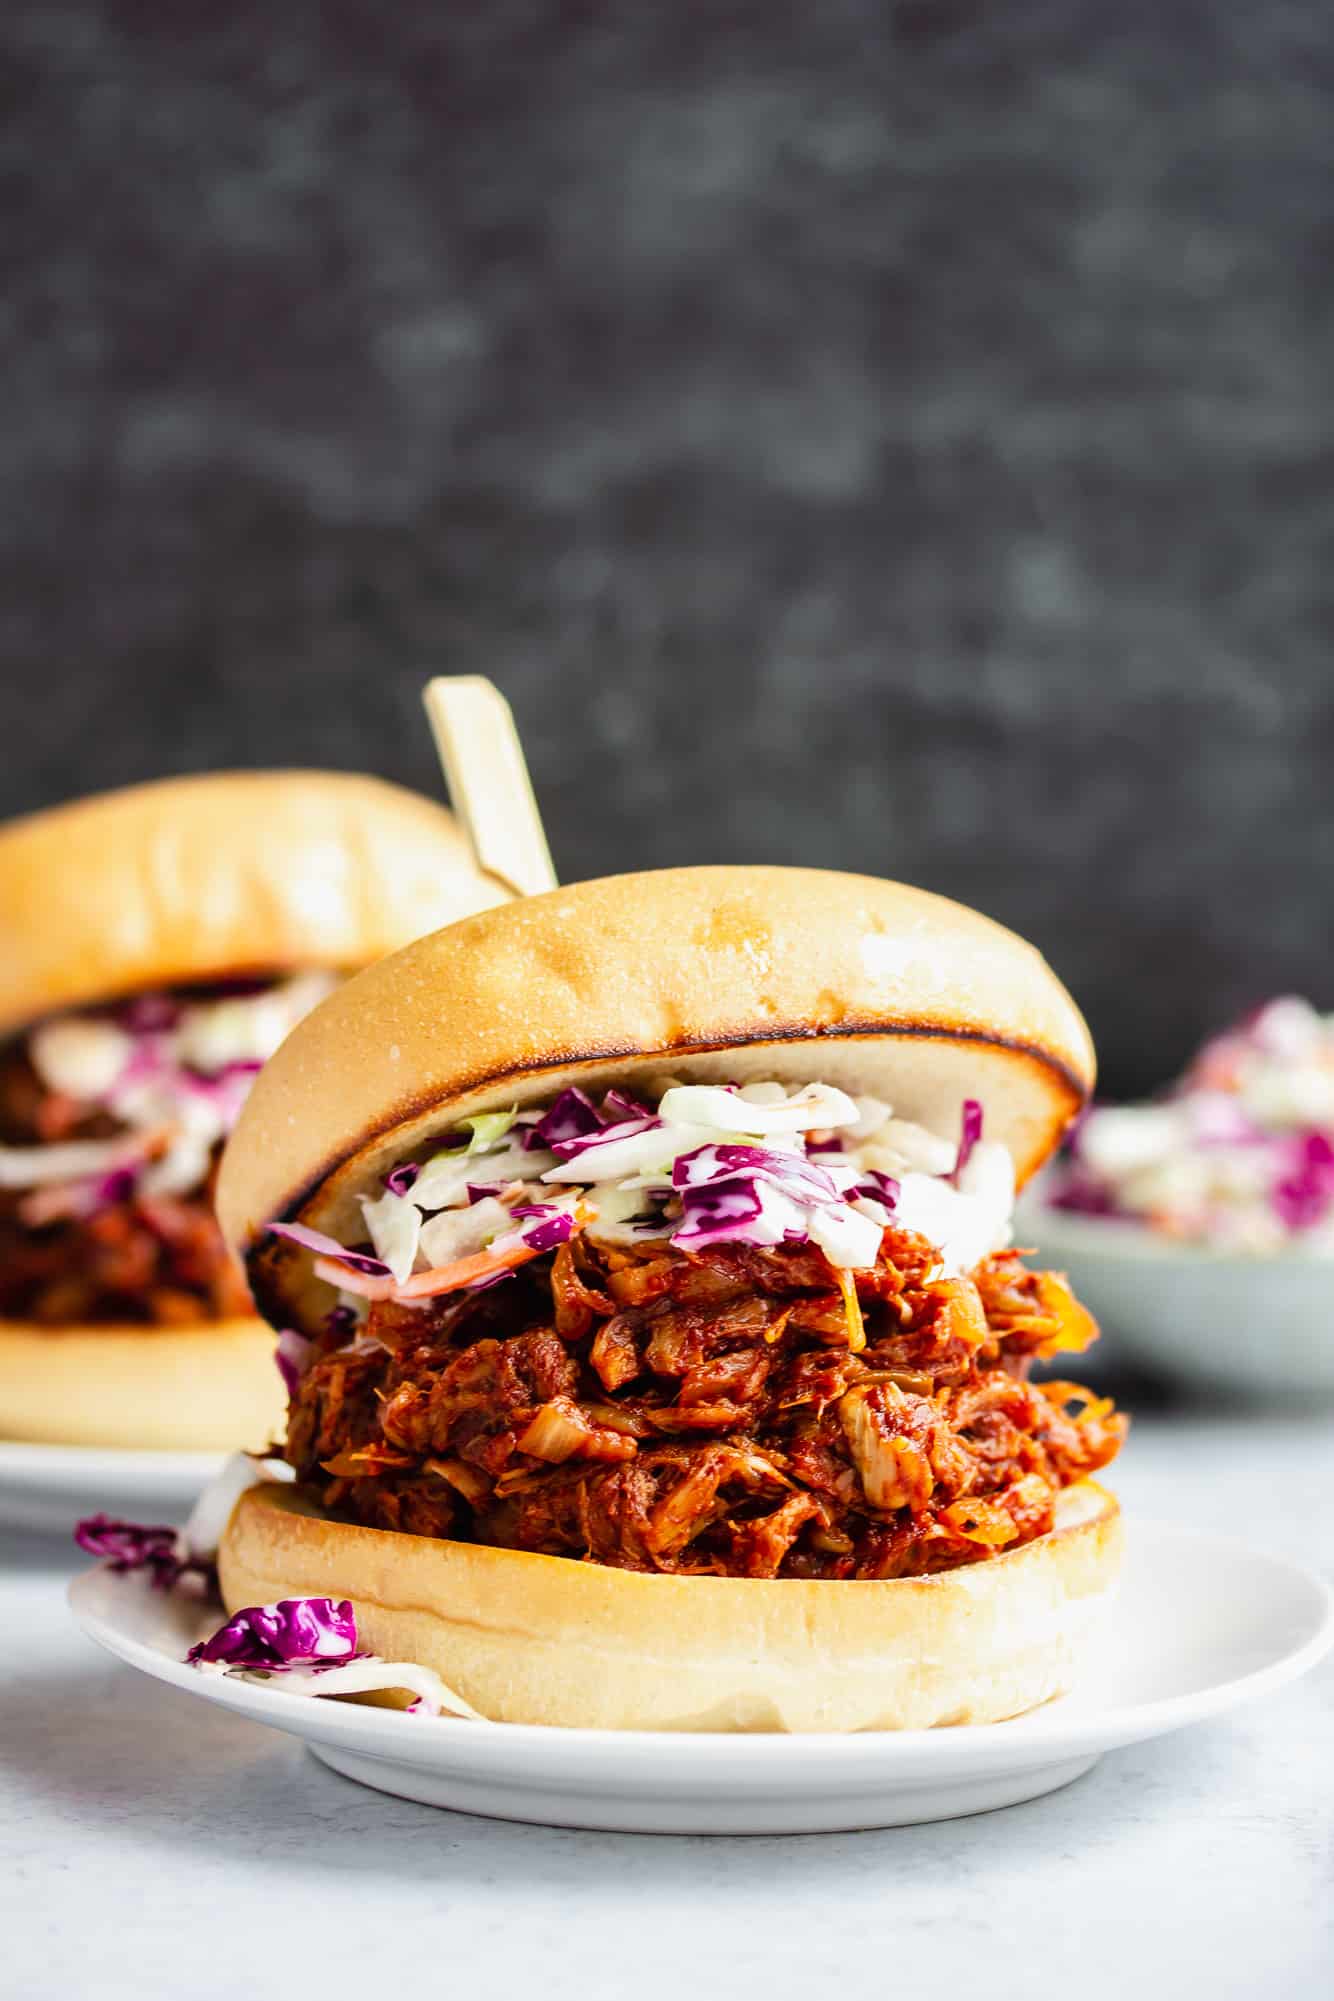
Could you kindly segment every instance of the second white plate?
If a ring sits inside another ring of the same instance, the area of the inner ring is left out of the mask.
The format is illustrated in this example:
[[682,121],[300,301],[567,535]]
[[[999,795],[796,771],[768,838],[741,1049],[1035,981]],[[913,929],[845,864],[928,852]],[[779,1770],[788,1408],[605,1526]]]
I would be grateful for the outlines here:
[[213,1453],[122,1450],[0,1441],[0,1525],[57,1534],[71,1534],[78,1519],[101,1512],[141,1522],[174,1523],[184,1519],[204,1484],[214,1476],[224,1462],[224,1455]]
[[1023,1718],[993,1726],[845,1736],[654,1734],[492,1725],[437,1719],[284,1692],[280,1678],[262,1686],[201,1675],[182,1660],[187,1646],[221,1617],[178,1595],[155,1594],[142,1578],[96,1568],[75,1581],[69,1595],[76,1618],[93,1639],[136,1668],[191,1694],[303,1739],[320,1759],[348,1777],[409,1799],[499,1818],[584,1828],[657,1833],[786,1833],[858,1830],[952,1817],[1036,1798],[1078,1778],[1105,1752],[1205,1719],[1288,1681],[1315,1663],[1334,1640],[1334,1600],[1323,1582],[1296,1566],[1225,1540],[1172,1527],[1131,1522],[1125,1581],[1090,1674],[1076,1693]]

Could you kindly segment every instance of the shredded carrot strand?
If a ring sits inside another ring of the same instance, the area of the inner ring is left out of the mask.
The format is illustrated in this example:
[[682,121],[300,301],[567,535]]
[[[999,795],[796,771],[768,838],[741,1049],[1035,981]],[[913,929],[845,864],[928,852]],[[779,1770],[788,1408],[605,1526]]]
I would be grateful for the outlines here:
[[514,1268],[543,1253],[523,1244],[501,1252],[483,1251],[443,1266],[415,1273],[397,1287],[394,1297],[405,1300],[430,1297],[460,1288],[499,1271]]

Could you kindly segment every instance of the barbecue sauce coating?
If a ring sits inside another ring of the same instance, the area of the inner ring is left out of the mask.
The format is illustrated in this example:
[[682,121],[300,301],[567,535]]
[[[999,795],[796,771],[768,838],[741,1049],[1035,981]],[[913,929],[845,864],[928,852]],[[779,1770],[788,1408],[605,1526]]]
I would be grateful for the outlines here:
[[984,1560],[1050,1531],[1057,1492],[1109,1463],[1122,1444],[1127,1420],[1075,1383],[1029,1381],[1032,1359],[1086,1346],[1097,1328],[1057,1274],[1030,1271],[1013,1251],[987,1258],[968,1278],[935,1279],[936,1255],[922,1237],[889,1228],[874,1268],[854,1274],[861,1329],[824,1254],[807,1245],[768,1250],[726,1244],[688,1257],[661,1242],[614,1250],[581,1235],[500,1283],[418,1306],[375,1304],[352,1345],[336,1317],[292,1399],[286,1457],[334,1514],[372,1526],[590,1560],[633,1570],[758,1577],[897,1578]]

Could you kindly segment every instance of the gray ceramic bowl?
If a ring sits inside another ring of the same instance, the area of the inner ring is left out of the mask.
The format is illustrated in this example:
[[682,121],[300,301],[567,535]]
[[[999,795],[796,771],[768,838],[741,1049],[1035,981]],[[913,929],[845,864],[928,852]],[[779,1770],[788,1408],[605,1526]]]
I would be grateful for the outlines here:
[[1034,1261],[1068,1273],[1076,1293],[1101,1324],[1109,1356],[1118,1355],[1176,1380],[1275,1402],[1334,1401],[1334,1259],[1295,1254],[1247,1257],[1174,1241],[1137,1224],[1052,1210],[1033,1195],[1021,1204],[1014,1241],[1039,1251]]

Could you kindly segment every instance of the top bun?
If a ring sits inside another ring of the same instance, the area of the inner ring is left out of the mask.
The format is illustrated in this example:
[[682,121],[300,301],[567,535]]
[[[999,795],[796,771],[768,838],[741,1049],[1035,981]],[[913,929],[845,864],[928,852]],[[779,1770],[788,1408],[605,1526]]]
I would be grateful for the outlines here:
[[356,1196],[374,1190],[389,1166],[473,1112],[543,1101],[571,1082],[590,1087],[655,1079],[825,1081],[885,1098],[899,1115],[942,1133],[957,1132],[963,1098],[983,1101],[987,1135],[1009,1147],[1021,1182],[1042,1163],[1091,1089],[1095,1065],[1088,1030],[1072,999],[1033,947],[1000,925],[955,902],[902,884],[840,873],[769,867],[702,867],[598,879],[486,911],[419,941],[349,981],[303,1020],[257,1080],[222,1160],[217,1207],[226,1237],[248,1259],[252,1288],[272,1319],[312,1326],[331,1301],[330,1289],[310,1277],[308,1257],[262,1235],[268,1222],[295,1217],[351,1242],[365,1236]]
[[359,967],[431,929],[506,899],[507,888],[479,872],[457,823],[442,806],[396,785],[354,774],[310,771],[226,772],[167,780],[102,794],[18,819],[0,828],[0,1034],[50,1012],[143,990],[307,966]]

